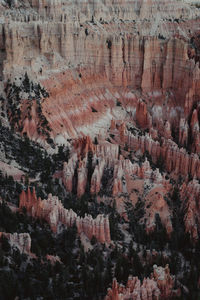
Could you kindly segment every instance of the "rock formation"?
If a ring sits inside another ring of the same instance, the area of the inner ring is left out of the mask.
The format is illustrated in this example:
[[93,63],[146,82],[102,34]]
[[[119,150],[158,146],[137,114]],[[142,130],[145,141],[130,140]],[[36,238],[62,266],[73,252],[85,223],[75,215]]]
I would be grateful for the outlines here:
[[[171,185],[167,179],[163,176],[161,174],[157,168],[154,172],[147,159],[141,164],[133,163],[128,159],[125,159],[121,154],[119,158],[119,149],[118,145],[103,142],[89,147],[82,138],[80,142],[76,141],[75,144],[75,151],[69,160],[69,162],[64,164],[63,173],[63,182],[68,192],[71,193],[73,186],[73,182],[76,182],[77,190],[77,194],[80,198],[86,191],[86,186],[89,181],[91,195],[104,195],[115,199],[118,211],[122,214],[126,211],[125,210],[123,199],[125,203],[124,195],[128,195],[133,205],[137,203],[138,199],[144,199],[145,203],[145,216],[147,220],[146,226],[147,232],[153,231],[155,227],[155,215],[158,213],[164,226],[165,226],[169,235],[172,232],[171,213],[165,198],[171,189]],[[91,140],[87,137],[88,145],[91,145]],[[91,153],[90,160],[90,167],[88,161],[89,153]],[[86,152],[86,149],[91,149],[90,152]],[[89,174],[90,173],[91,180],[90,182]]]
[[151,127],[151,123],[149,119],[150,118],[149,114],[147,110],[147,106],[146,103],[140,100],[139,100],[137,104],[136,111],[136,121],[140,127],[144,129],[147,128]]
[[[42,112],[51,128],[50,137],[60,143],[67,143],[67,139],[83,136],[82,134],[94,136],[99,133],[99,124],[103,133],[109,128],[112,119],[118,120],[119,113],[116,109],[116,103],[130,103],[129,90],[141,89],[147,101],[145,106],[139,100],[136,110],[136,119],[142,128],[151,127],[150,109],[154,110],[153,125],[156,124],[156,106],[163,110],[164,119],[169,120],[169,125],[182,117],[189,118],[193,106],[198,99],[200,74],[196,56],[189,53],[191,37],[197,37],[195,19],[198,15],[198,9],[181,1],[169,1],[166,5],[165,1],[123,1],[123,10],[120,3],[111,1],[97,1],[93,6],[90,2],[56,1],[12,1],[11,9],[3,2],[0,40],[2,72],[1,76],[4,81],[9,80],[19,88],[25,71],[35,84],[39,82],[48,92],[49,96],[41,104]],[[39,121],[35,103],[37,96],[32,93],[32,105],[29,116],[25,116],[27,108],[28,91],[19,94],[21,105],[17,106],[21,114],[19,129],[33,139],[41,141],[42,137],[42,127]],[[181,111],[179,107],[185,107],[185,112]],[[165,101],[169,110],[162,105]],[[157,115],[160,121],[162,115]],[[155,10],[159,8],[159,15]],[[148,20],[157,20],[152,23]]]
[[[62,146],[67,146],[70,151],[68,162],[59,158],[53,178],[59,179],[67,194],[74,194],[81,199],[86,193],[98,200],[98,205],[113,205],[124,220],[118,226],[125,237],[124,244],[131,239],[140,246],[135,233],[131,237],[128,221],[128,204],[133,211],[141,203],[144,209],[138,222],[150,235],[156,228],[157,214],[170,239],[174,230],[172,220],[177,203],[173,202],[173,192],[177,188],[181,203],[179,209],[183,213],[184,229],[194,243],[198,241],[200,230],[199,202],[200,192],[200,36],[199,27],[200,15],[199,4],[197,0],[61,0],[0,0],[0,123],[10,130],[21,139],[27,137],[46,149],[50,159],[54,159]],[[66,228],[76,225],[78,233],[86,243],[94,237],[101,243],[111,244],[109,218],[103,215],[79,217],[72,209],[65,209],[59,198],[50,194],[44,201],[37,197],[35,191],[28,190],[20,195],[20,211],[24,206],[31,217],[46,220],[55,234]],[[129,278],[126,287],[119,285],[115,279],[111,288],[105,300],[150,299],[168,299],[179,294],[174,289],[174,278],[170,275],[168,267],[164,268],[155,266],[152,276],[141,282],[137,277]],[[13,154],[9,157],[6,146],[3,151],[0,144],[0,170],[18,180],[32,171],[22,164],[18,149],[13,145]],[[16,234],[2,233],[22,253],[30,253],[30,237],[26,234]],[[37,170],[32,180],[42,187],[40,180],[41,170]],[[47,254],[47,259],[55,263],[59,258]],[[181,264],[182,272],[186,265]],[[115,242],[120,245],[122,240]]]
[[199,209],[198,209],[200,201],[200,185],[198,181],[197,180],[193,180],[188,183],[188,184],[184,183],[181,188],[180,192],[180,196],[184,210],[185,210],[185,215],[184,220],[186,232],[188,232],[190,235],[193,241],[197,241],[199,237],[200,226],[200,222]]
[[[173,191],[176,187],[180,196],[180,210],[183,214],[184,228],[194,243],[198,241],[200,230],[199,202],[200,192],[200,47],[199,22],[200,18],[198,2],[187,0],[99,0],[95,1],[67,0],[0,0],[0,121],[14,132],[34,140],[47,150],[51,157],[52,153],[57,153],[59,145],[69,146],[70,156],[68,162],[64,162],[63,169],[56,168],[56,172],[67,193],[72,193],[81,198],[87,192],[105,205],[116,203],[117,212],[125,219],[119,226],[125,237],[124,244],[131,238],[135,242],[136,236],[130,236],[126,203],[133,209],[141,202],[144,209],[139,221],[150,235],[156,227],[157,214],[170,239],[174,229],[172,219],[174,214]],[[35,190],[28,189],[20,194],[20,211],[24,206],[31,217],[46,220],[55,234],[66,228],[76,225],[78,234],[86,240],[94,236],[100,243],[111,244],[109,218],[103,215],[79,217],[72,209],[67,210],[56,196],[49,195],[47,199],[42,200],[36,196]],[[175,291],[175,279],[170,274],[168,266],[164,268],[155,266],[151,276],[141,281],[136,277],[129,278],[126,286],[122,286],[114,279],[112,288],[108,292],[105,300],[118,300],[135,299],[139,300],[166,299],[179,295],[179,291]],[[29,170],[1,154],[0,146],[0,169],[18,181]],[[17,234],[1,233],[7,237],[12,247],[17,247],[21,253],[30,253],[31,242],[29,234]],[[53,263],[60,262],[59,257],[47,255],[47,259]],[[40,173],[33,180],[38,180]],[[121,240],[115,242],[120,245]]]
[[154,265],[152,274],[150,279],[146,277],[142,282],[136,277],[129,276],[126,286],[124,286],[116,281],[116,279],[113,280],[112,289],[108,289],[108,293],[104,300],[124,300],[128,299],[146,300],[155,299],[153,300],[166,299],[170,299],[181,294],[179,290],[173,290],[174,286],[174,278],[170,274],[168,265],[164,268]]
[[14,234],[2,232],[0,234],[0,239],[3,237],[7,238],[9,243],[12,249],[13,248],[17,248],[20,252],[21,253],[30,254],[31,252],[31,238],[29,234],[27,233],[23,233],[17,234],[19,233],[12,233]]
[[99,215],[94,219],[89,215],[87,215],[83,218],[79,217],[72,209],[68,210],[64,208],[61,202],[57,197],[50,194],[46,200],[42,200],[36,196],[35,190],[33,188],[33,192],[28,188],[27,192],[23,191],[20,196],[20,201],[19,206],[21,210],[24,206],[25,207],[29,215],[35,218],[40,218],[46,220],[49,224],[53,232],[55,233],[59,232],[61,226],[71,227],[75,224],[77,228],[78,234],[84,233],[90,240],[94,235],[99,242],[108,244],[111,242],[110,235],[109,221],[107,216]]
[[11,176],[12,176],[14,180],[19,181],[25,176],[25,173],[17,168],[17,167],[11,165],[3,162],[1,160],[0,162],[0,169],[4,175]]
[[154,163],[158,163],[160,159],[167,172],[172,173],[176,175],[181,174],[179,175],[187,176],[189,173],[193,177],[200,178],[200,160],[197,154],[190,154],[183,148],[179,148],[177,144],[171,140],[162,139],[161,143],[152,139],[152,137],[148,134],[143,136],[135,135],[135,136],[130,133],[127,136],[127,142],[130,148],[135,151],[140,150],[143,154],[146,150],[150,154]]

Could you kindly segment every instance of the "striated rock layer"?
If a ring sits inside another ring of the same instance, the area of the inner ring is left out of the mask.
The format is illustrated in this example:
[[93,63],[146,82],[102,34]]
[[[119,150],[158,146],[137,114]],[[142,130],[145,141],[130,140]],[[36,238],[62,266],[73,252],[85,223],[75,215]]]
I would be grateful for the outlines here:
[[193,177],[200,178],[200,160],[197,154],[190,154],[183,148],[179,148],[177,144],[171,140],[162,139],[161,143],[152,139],[152,137],[147,134],[144,136],[135,136],[129,133],[127,136],[127,142],[131,149],[136,150],[134,151],[140,150],[143,154],[146,150],[151,156],[154,163],[161,159],[165,167],[167,172],[185,176],[190,175]]
[[[137,211],[137,205],[142,207],[138,213],[138,223],[150,235],[156,228],[156,222],[160,221],[165,228],[169,239],[173,231],[172,218],[183,218],[185,231],[195,243],[199,240],[200,226],[199,201],[200,195],[200,32],[199,26],[200,16],[198,5],[189,0],[88,0],[0,0],[0,120],[5,125],[21,135],[40,143],[50,154],[57,153],[59,144],[70,148],[70,159],[63,164],[63,169],[57,172],[67,193],[73,193],[80,198],[86,193],[107,204],[116,204],[117,211],[125,220],[118,225],[125,240],[116,241],[117,246],[125,248],[129,241],[137,242],[136,234],[131,236],[128,223],[129,207],[134,216]],[[111,244],[109,216],[99,215],[94,219],[90,214],[80,218],[73,210],[65,209],[58,197],[50,195],[44,201],[36,197],[35,189],[21,192],[19,210],[25,209],[30,216],[46,220],[55,234],[66,228],[76,225],[78,233],[86,243],[94,237],[101,243]],[[170,273],[168,266],[164,268],[155,266],[151,277],[141,281],[136,277],[130,277],[126,286],[120,285],[114,279],[112,288],[108,290],[106,300],[154,300],[169,299],[180,295],[180,290],[175,290],[176,280]],[[21,253],[30,253],[31,242],[29,234],[17,234],[1,233],[0,236],[6,236],[12,247],[17,247]],[[18,180],[25,172],[6,164],[19,165],[6,158],[5,152],[0,168],[7,174]],[[180,278],[185,271],[193,273],[193,267],[180,255]],[[47,259],[53,263],[60,262],[60,258],[47,255]],[[179,191],[175,195],[180,195],[180,202],[172,197],[176,187]],[[167,249],[165,255],[170,255],[171,250]],[[137,252],[141,250],[141,245],[136,243],[138,247]]]
[[[8,79],[19,87],[26,71],[32,81],[45,87],[50,96],[42,99],[41,109],[51,129],[50,136],[60,143],[67,143],[67,139],[80,137],[84,134],[93,136],[97,135],[100,127],[102,132],[107,130],[112,120],[126,119],[128,110],[136,110],[136,120],[140,127],[145,128],[153,127],[164,121],[170,121],[166,125],[166,136],[170,137],[169,132],[169,127],[176,127],[183,118],[193,132],[192,152],[199,153],[199,131],[194,106],[199,101],[200,83],[200,71],[196,48],[198,48],[198,9],[193,6],[182,1],[144,1],[140,0],[126,1],[67,1],[49,1],[14,1],[10,10],[3,0],[1,13],[2,19],[0,26],[0,61],[2,73],[1,77],[7,85]],[[27,100],[30,96],[28,91],[17,100],[17,108],[21,114],[18,129],[27,134],[30,138],[41,141],[42,131],[42,126],[38,119],[35,95],[31,93],[32,104],[29,116],[25,115],[27,108]],[[147,97],[146,106],[140,101],[136,108],[132,95],[128,93],[133,90]],[[116,110],[116,105],[120,100],[123,105],[129,103],[129,108],[125,105],[125,111]],[[180,134],[180,143],[187,143],[187,132]]]
[[28,188],[27,192],[23,191],[20,196],[20,201],[19,206],[21,210],[24,206],[26,209],[28,214],[35,218],[40,218],[46,220],[49,224],[53,232],[59,232],[60,226],[65,225],[63,226],[70,227],[75,224],[77,228],[78,234],[84,233],[90,240],[94,235],[99,242],[108,244],[111,242],[110,233],[109,222],[108,217],[104,217],[103,215],[98,215],[94,220],[91,215],[87,215],[83,218],[79,217],[72,209],[68,210],[64,208],[61,202],[57,197],[50,194],[46,200],[42,200],[36,196],[35,189],[32,193]]

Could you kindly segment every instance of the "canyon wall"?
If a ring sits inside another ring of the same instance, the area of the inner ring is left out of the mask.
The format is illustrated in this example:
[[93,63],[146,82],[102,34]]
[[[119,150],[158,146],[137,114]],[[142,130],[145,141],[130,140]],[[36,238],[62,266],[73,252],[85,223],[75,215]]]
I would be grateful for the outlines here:
[[[139,1],[91,1],[87,2],[59,1],[12,1],[11,10],[4,3],[2,13],[2,22],[0,26],[0,63],[3,67],[1,76],[6,85],[8,79],[20,89],[25,72],[34,84],[40,83],[48,93],[48,97],[42,97],[40,109],[38,108],[36,96],[33,90],[21,93],[16,101],[16,106],[19,111],[16,130],[39,142],[45,141],[42,133],[41,116],[38,111],[42,112],[50,129],[49,135],[55,142],[67,144],[67,140],[85,135],[96,136],[100,131],[104,136],[110,125],[112,120],[131,118],[128,113],[137,109],[136,119],[132,118],[131,122],[136,121],[141,128],[161,126],[164,120],[169,120],[169,125],[174,130],[180,129],[180,144],[188,143],[187,125],[192,131],[192,152],[199,153],[199,131],[195,117],[194,106],[199,102],[200,82],[200,71],[196,50],[198,31],[195,26],[198,22],[198,9],[181,1]],[[142,107],[136,107],[135,98],[146,98],[146,112],[142,111]],[[8,90],[1,92],[9,98]],[[119,102],[123,105],[121,111],[117,106]],[[143,113],[148,119],[142,121]],[[31,111],[27,113],[29,105]],[[198,116],[199,107],[196,111]]]
[[[23,74],[27,70],[33,78],[43,82],[43,77],[51,81],[54,79],[55,71],[61,74],[65,70],[71,69],[80,71],[85,69],[87,76],[95,76],[95,74],[104,74],[109,81],[115,86],[120,87],[142,88],[143,92],[150,92],[158,90],[173,90],[182,102],[191,88],[193,91],[193,96],[198,95],[199,89],[199,69],[193,59],[189,59],[188,53],[190,36],[186,25],[181,23],[179,26],[183,26],[182,30],[187,32],[181,37],[159,38],[159,36],[146,36],[149,34],[137,35],[137,28],[133,30],[134,23],[125,23],[120,26],[114,22],[111,27],[106,24],[97,24],[89,23],[83,24],[55,22],[31,22],[23,23],[10,21],[7,25],[1,25],[2,38],[1,41],[1,47],[6,55],[5,61],[2,58],[4,68],[3,72],[6,79],[10,78],[14,81],[17,76],[19,78],[20,71]],[[77,77],[78,83],[82,83],[87,78],[78,78],[78,72]],[[55,84],[51,86],[51,92],[56,91]],[[62,79],[66,81],[65,86],[69,77],[65,75]]]
[[[27,137],[43,146],[49,155],[49,162],[59,155],[60,145],[69,150],[69,160],[58,159],[58,167],[52,162],[52,169],[56,169],[56,174],[52,174],[52,184],[62,185],[63,194],[74,194],[80,201],[83,195],[96,199],[100,205],[116,207],[116,215],[119,222],[118,227],[125,239],[117,236],[116,245],[126,253],[128,242],[132,240],[140,253],[148,248],[158,247],[166,241],[167,251],[161,257],[157,249],[157,258],[167,257],[170,262],[175,245],[167,245],[185,232],[194,244],[198,242],[200,229],[199,205],[200,187],[200,51],[199,7],[189,1],[169,0],[91,0],[87,1],[75,0],[0,0],[0,121],[14,133],[19,133],[21,140]],[[100,214],[93,218],[90,214],[80,218],[72,209],[65,209],[61,201],[50,193],[46,199],[38,198],[35,191],[28,188],[27,192],[23,190],[20,196],[19,210],[34,218],[38,218],[47,222],[55,235],[65,229],[75,225],[79,235],[86,244],[95,237],[98,242],[108,246],[105,259],[113,263],[113,272],[116,266],[111,243],[109,217]],[[120,300],[135,299],[139,300],[168,299],[181,295],[180,288],[176,288],[178,280],[170,274],[169,267],[155,267],[150,277],[140,280],[136,277],[129,277],[126,286],[119,284],[114,278],[112,288],[107,292],[106,300]],[[13,145],[13,155],[1,157],[0,169],[17,180],[32,170],[20,165],[21,160],[15,159],[15,145]],[[0,233],[0,237],[5,236],[12,247],[17,247],[21,253],[30,254],[31,242],[29,234],[7,233]],[[192,263],[185,260],[176,248],[177,260],[181,260],[179,277],[193,274]],[[142,243],[132,228],[133,224],[144,237],[154,231],[158,234],[155,240]],[[42,171],[34,170],[36,184],[45,189],[39,181]],[[175,217],[179,219],[177,224],[185,225],[176,232],[172,232]],[[53,263],[61,262],[60,257],[48,255],[45,257]],[[151,259],[143,257],[144,266],[147,267]],[[157,230],[161,225],[166,229],[167,237],[163,229]]]
[[[105,196],[116,200],[117,210],[124,216],[124,203],[127,196],[134,206],[139,198],[145,199],[146,231],[151,232],[155,227],[155,214],[158,213],[169,235],[172,231],[171,212],[166,200],[170,195],[171,185],[169,180],[177,180],[182,176],[188,189],[194,179],[200,179],[200,105],[199,31],[197,25],[199,21],[198,9],[182,1],[90,1],[86,2],[62,1],[11,1],[11,7],[1,0],[0,48],[1,84],[2,97],[6,99],[1,107],[1,111],[12,125],[13,129],[42,144],[51,152],[52,140],[57,145],[69,145],[72,154],[68,163],[64,163],[62,179],[67,192],[75,192],[79,198],[87,191],[101,199]],[[77,225],[79,232],[90,231],[82,228],[91,227],[90,238],[94,233],[100,241],[109,241],[109,237],[103,237],[95,227],[105,227],[102,231],[107,232],[107,221],[101,216],[94,221],[87,215],[80,223],[96,225]],[[63,221],[59,214],[63,209],[59,201],[53,198],[47,203],[56,202],[57,211],[44,216],[56,232],[59,222],[68,224],[74,213],[67,211]],[[186,230],[196,239],[199,225],[194,221],[198,205],[190,199],[187,201],[188,212],[185,217]],[[37,211],[47,202],[34,200],[34,204],[29,213],[38,216],[42,213]],[[96,145],[92,142],[96,138]],[[142,158],[148,156],[147,161]]]
[[[172,140],[163,138],[162,142],[155,141],[149,134],[143,135],[134,135],[121,127],[117,129],[112,122],[113,144],[109,143],[99,139],[98,145],[93,144],[89,137],[75,140],[73,148],[73,154],[67,163],[64,163],[62,179],[66,189],[70,193],[75,192],[79,198],[88,191],[99,199],[115,199],[117,208],[121,215],[125,215],[125,210],[124,203],[129,199],[134,206],[139,199],[143,199],[145,206],[145,215],[146,221],[145,225],[147,233],[154,231],[155,227],[155,217],[158,213],[162,223],[165,227],[169,236],[173,230],[171,218],[172,212],[167,202],[171,196],[174,188],[171,179],[176,180],[182,178],[184,183],[180,188],[180,198],[185,216],[185,226],[186,230],[190,235],[193,241],[197,240],[200,225],[198,216],[199,194],[198,181],[190,178],[200,178],[200,162],[197,154],[188,154],[185,149],[179,147]],[[128,152],[119,152],[120,146],[123,147],[124,143],[129,147]],[[150,155],[141,163],[141,156]],[[159,166],[163,170],[155,169],[155,165]]]
[[[89,1],[75,1],[77,2],[66,0],[63,1],[59,0],[47,0],[43,1],[35,0],[28,1],[16,0],[7,1],[1,0],[0,4],[3,11],[15,18],[22,18],[19,20],[28,20],[36,19],[38,16],[42,19],[48,20],[47,19],[60,21],[61,20],[78,20],[82,22],[93,19],[92,18],[110,21],[114,18],[127,20],[151,18],[155,18],[157,15],[166,18],[170,15],[172,18],[176,18],[181,15],[184,18],[194,18],[197,14],[195,7],[191,7],[186,3],[190,1],[168,1],[168,3],[162,0],[157,1],[143,0],[127,0],[113,1],[109,0]],[[23,10],[24,9],[28,10],[29,15],[25,18],[19,9]]]
[[64,208],[61,202],[57,197],[50,194],[46,200],[42,200],[36,196],[35,189],[32,193],[28,188],[27,192],[23,191],[20,196],[20,200],[19,207],[21,209],[26,208],[27,213],[31,216],[35,218],[40,218],[46,220],[49,224],[53,232],[56,233],[60,231],[62,226],[70,227],[75,224],[77,228],[78,234],[84,233],[88,238],[88,239],[92,239],[93,235],[101,243],[110,244],[111,240],[110,235],[109,221],[107,216],[99,215],[94,219],[89,215],[87,215],[83,218],[79,217],[72,209],[68,210]]
[[200,160],[197,154],[192,153],[192,154],[187,153],[187,151],[183,148],[179,148],[177,144],[170,140],[163,139],[160,145],[159,141],[154,141],[151,136],[147,134],[141,137],[139,136],[133,136],[130,132],[127,137],[127,142],[131,149],[136,151],[140,149],[143,154],[146,151],[151,155],[153,162],[157,163],[160,158],[165,166],[167,172],[185,176],[190,175],[193,177],[200,178]]
[[88,192],[100,199],[108,198],[109,199],[115,199],[117,208],[122,216],[125,212],[125,204],[128,198],[134,206],[139,199],[143,199],[145,204],[146,229],[148,233],[152,232],[155,228],[155,215],[159,214],[162,223],[166,228],[168,234],[170,235],[172,231],[171,214],[169,207],[165,199],[171,191],[172,186],[167,178],[160,173],[158,169],[153,170],[150,165],[147,159],[142,163],[133,163],[119,154],[119,145],[101,141],[98,145],[92,144],[91,138],[86,137],[75,142],[73,154],[68,163],[64,163],[63,172],[63,182],[68,193],[76,192],[79,198]]

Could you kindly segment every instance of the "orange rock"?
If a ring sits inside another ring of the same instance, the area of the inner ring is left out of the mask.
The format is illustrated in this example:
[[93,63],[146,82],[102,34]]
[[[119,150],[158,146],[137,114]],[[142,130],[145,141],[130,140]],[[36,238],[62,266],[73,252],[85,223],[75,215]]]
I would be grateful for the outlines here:
[[170,273],[168,265],[165,268],[154,265],[153,269],[153,273],[150,279],[145,277],[142,282],[136,277],[129,276],[126,286],[118,283],[116,279],[113,279],[112,289],[108,289],[105,300],[124,300],[128,299],[147,300],[156,299],[154,300],[165,299],[170,299],[175,296],[180,296],[180,290],[173,290],[174,286],[174,280]]
[[134,136],[131,134],[129,132],[126,138],[128,144],[131,149],[136,151],[140,149],[143,154],[146,150],[151,156],[154,163],[158,162],[158,160],[162,159],[165,169],[170,173],[174,172],[176,175],[180,174],[186,177],[189,173],[193,177],[200,178],[200,160],[197,155],[193,153],[189,155],[184,148],[180,148],[171,140],[163,140],[162,146],[158,141],[154,141],[149,135],[141,136]]
[[137,104],[136,111],[136,121],[140,127],[144,129],[148,127],[149,127],[150,123],[149,125],[149,115],[147,110],[147,106],[146,103],[141,100],[139,100]]
[[78,217],[76,213],[72,209],[68,210],[64,208],[61,202],[57,197],[50,194],[46,200],[42,200],[36,197],[35,191],[31,192],[29,188],[26,194],[23,190],[20,196],[20,201],[19,205],[20,209],[27,208],[27,213],[33,217],[38,218],[45,219],[49,224],[53,232],[59,232],[61,224],[67,227],[72,227],[75,223],[79,234],[84,233],[90,240],[94,235],[99,242],[109,244],[111,243],[109,223],[108,217],[102,215],[98,215],[94,220],[91,215],[87,215],[83,218]]

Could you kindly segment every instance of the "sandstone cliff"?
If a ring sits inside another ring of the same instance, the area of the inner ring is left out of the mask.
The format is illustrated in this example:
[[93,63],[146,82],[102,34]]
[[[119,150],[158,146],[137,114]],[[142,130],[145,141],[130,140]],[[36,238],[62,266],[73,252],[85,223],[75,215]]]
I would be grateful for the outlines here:
[[[136,225],[141,225],[147,234],[151,234],[156,228],[157,214],[169,237],[180,236],[174,232],[172,220],[177,210],[183,214],[184,229],[196,246],[199,237],[200,227],[199,205],[200,185],[200,44],[199,24],[200,18],[198,3],[188,0],[93,0],[87,1],[75,0],[0,0],[0,121],[12,131],[35,141],[45,148],[53,159],[52,153],[57,153],[59,145],[69,146],[70,152],[69,162],[61,160],[56,170],[64,192],[81,197],[87,192],[103,206],[115,204],[122,222],[118,226],[125,238],[116,241],[117,246],[125,248],[131,238],[140,250],[148,248],[137,240],[136,234],[130,234],[127,204],[134,213],[138,204],[142,203],[141,216]],[[20,195],[20,211],[24,206],[30,216],[47,221],[55,234],[66,228],[76,225],[78,233],[86,243],[94,236],[101,243],[111,245],[109,216],[99,215],[94,219],[90,214],[80,218],[73,210],[65,209],[58,197],[50,195],[44,201],[37,197],[35,191],[28,190]],[[108,292],[105,300],[150,299],[168,299],[179,295],[179,290],[175,290],[175,278],[170,274],[168,266],[164,268],[155,266],[152,276],[141,281],[137,277],[129,278],[126,286],[122,286],[114,279],[112,288]],[[7,237],[11,245],[17,247],[21,253],[30,253],[30,237],[26,234],[13,234],[1,233]],[[0,146],[0,169],[17,180],[29,170],[23,166],[23,171],[7,166],[12,164],[11,158],[5,160],[6,154],[2,155]],[[181,257],[179,278],[187,270],[193,281],[193,263],[189,264]],[[58,256],[47,255],[47,259],[55,263],[60,261]],[[176,187],[181,198],[174,201],[172,196]],[[112,250],[108,246],[107,251],[108,259]],[[165,244],[171,260],[169,245]],[[193,251],[192,258],[197,254]],[[176,207],[178,201],[181,207]],[[79,270],[85,269],[79,266]],[[184,235],[181,227],[180,232]]]
[[49,224],[53,232],[55,233],[59,232],[61,225],[68,227],[75,225],[79,234],[84,233],[90,240],[94,235],[99,242],[108,244],[111,242],[110,235],[109,221],[107,216],[99,215],[94,220],[91,215],[87,215],[83,218],[79,217],[72,209],[68,210],[64,208],[61,202],[57,197],[50,194],[46,200],[42,200],[36,196],[35,189],[32,193],[28,188],[27,192],[23,191],[20,196],[20,201],[19,206],[21,210],[24,206],[25,207],[29,215],[35,218],[40,218],[46,220]]
[[[102,196],[116,199],[117,210],[123,215],[125,211],[124,203],[128,200],[125,199],[128,197],[133,205],[135,205],[139,199],[144,199],[145,205],[146,228],[147,232],[153,231],[155,227],[155,216],[157,213],[160,215],[161,221],[166,228],[169,235],[172,231],[171,214],[170,210],[165,198],[172,188],[170,182],[157,169],[153,171],[147,159],[140,165],[139,163],[132,163],[129,159],[125,159],[122,155],[119,155],[119,146],[115,144],[101,142],[97,145],[92,144],[91,139],[87,137],[87,138],[75,141],[74,150],[69,162],[64,164],[63,171],[63,182],[67,191],[71,194],[73,186],[73,182],[75,182],[77,189],[77,195],[82,196],[86,191],[86,185],[89,183],[91,194],[95,195],[101,198]],[[90,154],[90,165],[89,162],[89,152]]]
[[[36,83],[40,82],[49,93],[49,97],[41,103],[42,112],[52,130],[49,135],[61,144],[69,139],[84,134],[94,136],[99,132],[99,126],[104,133],[109,127],[111,120],[127,117],[126,111],[116,110],[116,103],[121,100],[125,104],[129,103],[131,109],[135,109],[134,101],[130,104],[130,90],[141,90],[143,94],[147,96],[147,104],[144,108],[137,106],[136,119],[141,127],[150,127],[152,118],[153,127],[162,119],[169,120],[168,128],[184,117],[189,121],[193,106],[198,100],[200,73],[196,56],[191,54],[191,38],[197,37],[195,19],[198,15],[198,9],[180,1],[145,1],[123,1],[123,10],[120,3],[108,1],[97,1],[95,4],[69,1],[12,1],[11,9],[3,4],[0,45],[1,51],[0,60],[2,67],[2,77],[6,82],[9,78],[18,88],[26,71],[32,81]],[[21,112],[22,119],[19,123],[23,133],[27,133],[30,138],[41,141],[41,127],[36,109],[34,95],[32,95],[33,104],[31,108],[29,118],[23,114],[27,109],[27,101],[28,93],[19,96],[21,103],[18,108]],[[194,138],[192,151],[198,152],[198,139]],[[40,133],[36,132],[39,125]],[[151,108],[153,113],[149,115]],[[170,13],[171,19],[167,18]]]
[[143,154],[146,150],[151,156],[154,163],[158,162],[158,160],[161,160],[167,172],[177,175],[182,174],[180,175],[187,176],[189,173],[193,177],[200,178],[200,160],[197,154],[190,154],[183,148],[179,148],[177,144],[171,140],[162,139],[161,143],[152,139],[152,138],[148,133],[143,136],[133,136],[130,132],[127,136],[127,142],[131,149],[135,151],[140,150]]

